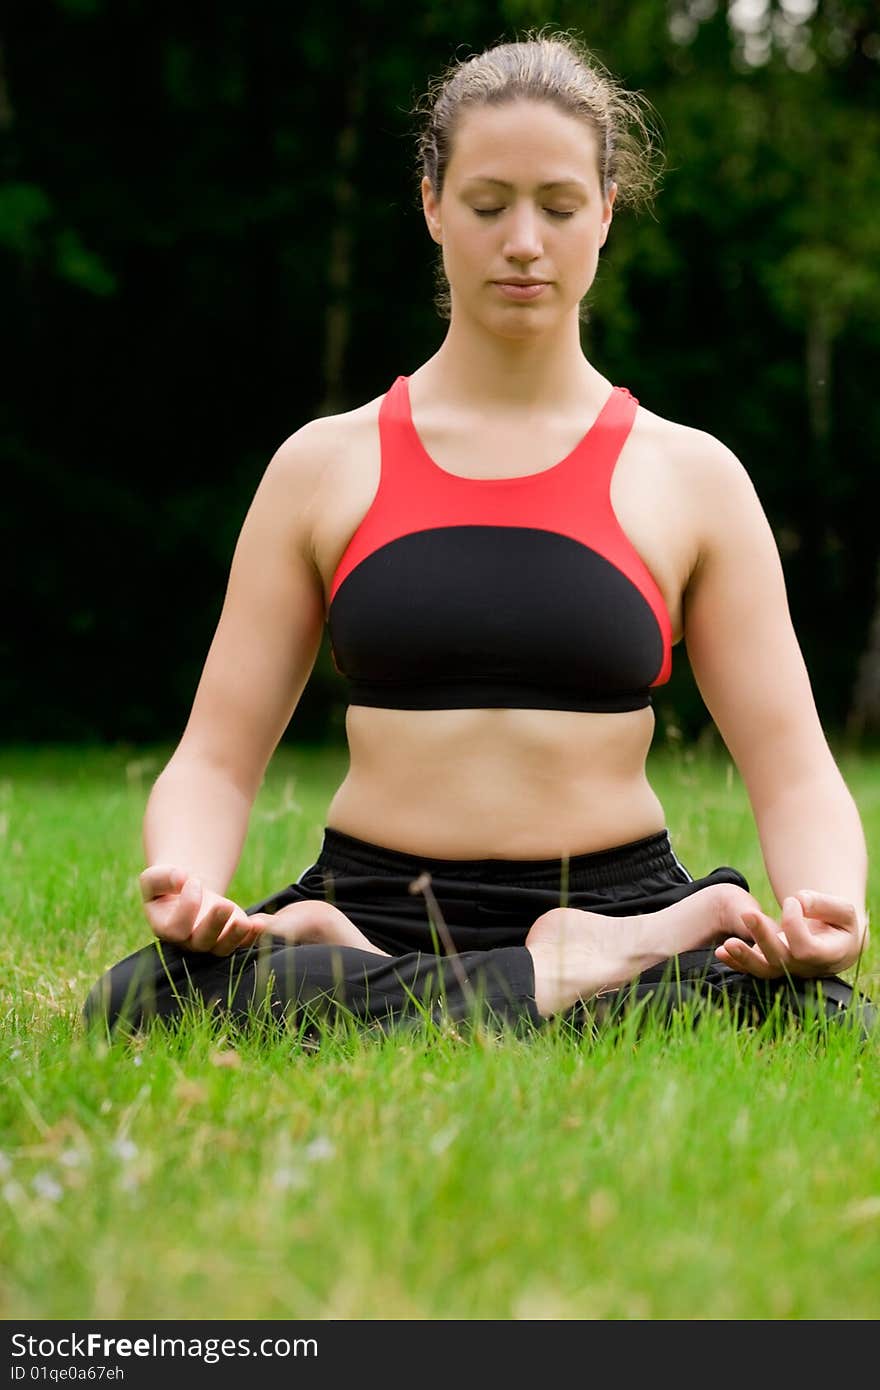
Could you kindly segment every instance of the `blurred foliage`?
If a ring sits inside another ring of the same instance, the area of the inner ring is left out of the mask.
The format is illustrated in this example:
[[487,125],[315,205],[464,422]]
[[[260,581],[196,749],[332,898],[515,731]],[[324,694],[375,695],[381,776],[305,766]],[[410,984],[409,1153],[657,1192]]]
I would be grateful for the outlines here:
[[[6,486],[0,533],[16,577],[0,644],[0,685],[9,739],[173,739],[182,729],[219,611],[236,536],[265,464],[282,440],[331,402],[345,410],[377,395],[436,350],[445,328],[433,310],[433,253],[416,200],[414,104],[445,64],[539,24],[574,30],[614,73],[653,102],[663,133],[668,169],[653,213],[616,218],[592,294],[583,347],[599,368],[656,412],[718,435],[748,467],[780,543],[794,618],[826,724],[843,721],[874,606],[878,546],[872,475],[880,433],[877,364],[880,328],[880,15],[873,0],[561,0],[555,5],[517,0],[264,4],[154,0],[14,0],[0,35],[0,269],[10,359],[0,420]],[[344,695],[325,648],[290,729],[297,738],[340,733]],[[679,647],[673,680],[657,701],[661,720],[696,733],[708,719]],[[351,261],[341,280],[331,259]]]

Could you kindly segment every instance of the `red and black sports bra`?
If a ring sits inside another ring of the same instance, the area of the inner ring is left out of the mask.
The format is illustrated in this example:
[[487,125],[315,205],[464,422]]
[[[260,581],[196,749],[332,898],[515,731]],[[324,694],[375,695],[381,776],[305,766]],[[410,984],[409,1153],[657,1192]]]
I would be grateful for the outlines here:
[[610,500],[611,476],[639,404],[625,388],[615,387],[586,435],[560,463],[539,473],[512,478],[474,479],[446,473],[426,453],[412,420],[407,376],[399,376],[383,399],[379,413],[381,472],[377,494],[341,557],[331,583],[327,621],[334,665],[347,680],[351,704],[404,709],[503,707],[623,712],[649,706],[651,689],[668,681],[671,669],[671,625],[664,601],[652,576],[617,521]]

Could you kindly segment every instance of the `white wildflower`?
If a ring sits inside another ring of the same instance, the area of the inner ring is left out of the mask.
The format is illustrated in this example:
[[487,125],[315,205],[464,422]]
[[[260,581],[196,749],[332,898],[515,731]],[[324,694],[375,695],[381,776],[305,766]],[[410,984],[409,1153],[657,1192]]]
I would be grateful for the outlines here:
[[31,1184],[35,1192],[40,1196],[52,1201],[58,1201],[63,1194],[63,1188],[48,1172],[42,1171],[34,1176]]
[[111,1152],[124,1161],[129,1161],[136,1157],[139,1151],[137,1146],[133,1141],[124,1136],[117,1139],[111,1143],[110,1148]]
[[458,1126],[453,1124],[440,1131],[433,1136],[429,1143],[429,1148],[432,1155],[436,1157],[442,1155],[454,1142],[458,1136],[459,1130]]
[[308,1181],[307,1176],[301,1168],[287,1167],[278,1168],[271,1176],[272,1186],[278,1190],[300,1190],[306,1186]]
[[332,1159],[336,1153],[336,1148],[332,1141],[325,1136],[319,1136],[310,1142],[305,1149],[305,1157],[311,1162],[320,1162]]

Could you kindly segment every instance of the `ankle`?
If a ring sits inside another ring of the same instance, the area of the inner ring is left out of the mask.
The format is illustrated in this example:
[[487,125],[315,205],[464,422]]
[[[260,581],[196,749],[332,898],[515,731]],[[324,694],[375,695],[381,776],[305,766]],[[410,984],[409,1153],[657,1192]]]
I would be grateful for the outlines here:
[[569,943],[549,941],[536,941],[525,945],[532,956],[535,982],[534,995],[536,1006],[542,1017],[548,1018],[571,1007],[579,1001],[588,1000],[603,990],[621,982],[622,963],[590,950],[580,950]]

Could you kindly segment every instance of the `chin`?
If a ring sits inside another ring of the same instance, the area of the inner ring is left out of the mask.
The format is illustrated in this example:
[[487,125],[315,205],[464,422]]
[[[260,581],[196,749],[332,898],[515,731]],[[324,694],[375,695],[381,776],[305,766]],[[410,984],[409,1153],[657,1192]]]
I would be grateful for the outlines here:
[[[512,341],[527,341],[552,329],[563,322],[567,312],[559,307],[558,302],[554,305],[503,303],[491,306],[488,313],[485,301],[459,301],[467,305],[462,312],[471,322],[497,337]],[[453,317],[458,310],[453,296]]]
[[513,325],[509,324],[503,325],[492,325],[491,330],[495,337],[513,342],[518,341],[528,341],[552,331],[554,324],[545,322],[540,324]]
[[524,311],[528,306],[514,306],[513,313],[508,307],[490,316],[487,325],[496,336],[514,340],[527,340],[539,334],[544,334],[560,326],[567,316],[557,305],[550,312],[545,305],[540,310],[537,305]]

